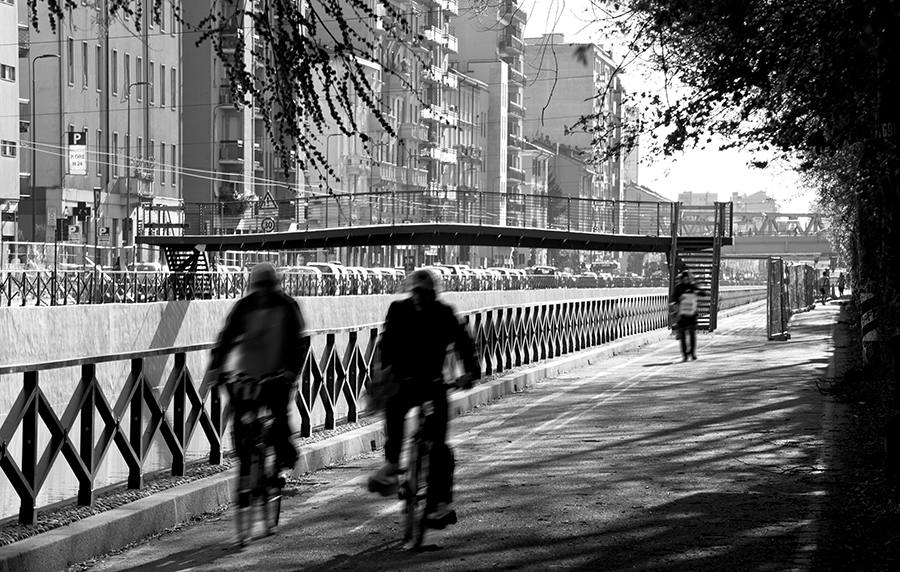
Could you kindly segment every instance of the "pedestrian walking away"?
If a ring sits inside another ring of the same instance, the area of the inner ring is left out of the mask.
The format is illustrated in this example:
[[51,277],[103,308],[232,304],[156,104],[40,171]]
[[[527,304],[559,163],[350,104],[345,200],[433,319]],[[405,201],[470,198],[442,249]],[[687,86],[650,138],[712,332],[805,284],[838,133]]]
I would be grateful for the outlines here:
[[825,269],[820,280],[819,290],[820,290],[821,301],[823,304],[827,302],[828,297],[827,297],[830,284],[829,270]]
[[369,490],[387,496],[395,493],[398,485],[399,462],[403,441],[405,416],[410,409],[430,400],[433,405],[427,429],[433,444],[429,458],[428,497],[426,504],[426,520],[440,528],[455,521],[455,512],[451,506],[453,482],[453,454],[446,442],[448,421],[447,387],[444,382],[443,370],[448,350],[452,345],[466,372],[458,383],[465,389],[481,376],[480,366],[475,356],[474,343],[452,308],[437,298],[436,278],[426,270],[416,270],[407,280],[408,298],[393,302],[388,310],[379,346],[381,365],[375,375],[383,380],[380,384],[387,395],[384,401],[386,431],[385,463],[369,480]]
[[840,272],[838,279],[838,284],[837,284],[840,297],[843,298],[846,285],[846,278],[843,272]]
[[676,325],[682,353],[683,361],[696,360],[696,331],[698,315],[698,297],[703,296],[708,296],[707,292],[694,282],[690,272],[684,271],[679,274],[680,281],[674,288],[670,303],[677,317]]

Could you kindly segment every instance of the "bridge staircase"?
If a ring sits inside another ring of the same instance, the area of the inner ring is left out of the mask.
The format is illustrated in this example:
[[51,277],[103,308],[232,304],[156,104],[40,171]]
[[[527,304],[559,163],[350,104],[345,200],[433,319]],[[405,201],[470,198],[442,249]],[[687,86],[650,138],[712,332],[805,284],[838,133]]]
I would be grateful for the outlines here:
[[678,249],[679,271],[686,270],[690,272],[696,282],[704,289],[710,293],[710,297],[701,297],[698,302],[699,307],[698,320],[698,329],[702,330],[711,331],[716,328],[716,318],[718,303],[718,280],[720,269],[720,258],[715,247],[709,249],[709,238],[702,239],[682,237],[678,239]]
[[165,246],[163,250],[168,268],[171,273],[170,284],[176,299],[202,298],[204,293],[210,293],[214,290],[209,271],[213,269],[206,251],[200,249],[184,250],[171,246]]
[[[698,329],[708,331],[716,330],[719,298],[719,281],[721,266],[721,253],[725,236],[731,237],[732,215],[730,203],[716,203],[711,217],[704,213],[698,212],[696,208],[679,206],[672,247],[676,257],[672,288],[677,280],[677,274],[685,270],[689,271],[696,282],[709,293],[708,297],[699,298]],[[692,231],[692,236],[680,236],[680,231],[688,230]],[[701,227],[703,236],[697,236]]]

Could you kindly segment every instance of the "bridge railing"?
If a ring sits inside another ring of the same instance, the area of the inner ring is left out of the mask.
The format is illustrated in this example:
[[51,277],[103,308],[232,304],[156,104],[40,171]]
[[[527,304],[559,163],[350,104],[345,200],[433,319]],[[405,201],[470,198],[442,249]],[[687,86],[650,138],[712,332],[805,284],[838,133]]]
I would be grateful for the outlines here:
[[185,205],[186,234],[212,235],[296,230],[301,231],[370,225],[394,225],[418,223],[449,223],[554,229],[570,231],[651,236],[670,236],[674,208],[671,203],[624,201],[532,194],[496,193],[476,191],[435,191],[421,190],[360,193],[335,193],[280,201],[276,204],[261,201],[245,202],[189,203]]
[[[192,299],[231,299],[241,297],[246,291],[248,274],[240,272],[185,273],[129,271],[75,271],[55,272],[42,270],[0,273],[0,306],[47,306],[118,303],[140,303]],[[614,277],[555,275],[499,275],[483,273],[477,275],[455,275],[442,277],[442,288],[447,291],[523,290],[527,289],[665,286],[661,279],[618,276]],[[396,275],[372,274],[368,277],[300,274],[288,272],[282,275],[282,287],[290,296],[313,296],[391,294],[400,291],[403,277]]]
[[[0,381],[21,384],[0,427],[0,468],[20,499],[19,521],[25,525],[35,523],[39,495],[54,465],[64,463],[74,476],[72,491],[80,505],[92,505],[98,472],[112,448],[116,450],[127,468],[127,487],[141,488],[152,446],[163,448],[172,474],[183,476],[190,446],[202,432],[209,462],[219,464],[227,444],[227,397],[205,376],[210,343],[22,365],[0,365]],[[478,358],[486,375],[606,343],[624,336],[666,327],[668,318],[667,298],[664,294],[605,299],[592,299],[492,307],[461,314],[476,344]],[[373,352],[382,324],[372,324],[357,327],[310,331],[301,341],[297,350],[304,355],[294,404],[300,419],[300,436],[310,436],[315,428],[333,429],[340,419],[354,423],[365,410]],[[64,395],[58,412],[52,402]],[[57,381],[50,388],[42,379]]]

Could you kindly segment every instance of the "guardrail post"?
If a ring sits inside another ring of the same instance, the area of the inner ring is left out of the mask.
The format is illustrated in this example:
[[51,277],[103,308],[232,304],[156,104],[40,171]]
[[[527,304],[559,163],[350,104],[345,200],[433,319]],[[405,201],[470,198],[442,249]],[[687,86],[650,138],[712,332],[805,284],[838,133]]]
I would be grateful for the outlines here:
[[129,440],[137,461],[136,466],[129,470],[128,481],[128,489],[140,489],[143,483],[142,470],[144,452],[142,445],[143,421],[143,393],[144,387],[142,374],[143,358],[136,358],[131,360],[130,378],[131,383],[130,390],[132,390],[129,407],[130,411]]
[[216,383],[216,380],[212,380],[210,387],[210,418],[213,428],[219,439],[215,442],[210,441],[210,448],[209,463],[215,465],[220,465],[222,457],[221,445],[224,428],[222,417],[222,407],[220,390]]
[[185,438],[185,402],[186,392],[185,383],[187,383],[185,373],[185,368],[186,354],[182,352],[174,354],[174,366],[176,377],[176,382],[173,398],[173,432],[177,441],[181,446],[181,451],[172,451],[172,465],[171,474],[174,476],[183,476],[185,469],[185,456],[184,451],[186,447]]
[[[95,467],[94,450],[94,431],[95,419],[94,394],[95,364],[84,364],[82,368],[82,375],[81,382],[85,392],[80,411],[79,451],[81,459],[93,479]],[[93,504],[93,495],[92,482],[80,484],[77,495],[78,505],[89,506]]]
[[37,492],[36,473],[36,468],[38,457],[38,402],[39,396],[37,371],[29,371],[24,373],[23,392],[27,400],[21,424],[22,430],[22,443],[21,470],[29,490],[20,496],[19,524],[27,525],[34,524],[37,516],[36,501]]

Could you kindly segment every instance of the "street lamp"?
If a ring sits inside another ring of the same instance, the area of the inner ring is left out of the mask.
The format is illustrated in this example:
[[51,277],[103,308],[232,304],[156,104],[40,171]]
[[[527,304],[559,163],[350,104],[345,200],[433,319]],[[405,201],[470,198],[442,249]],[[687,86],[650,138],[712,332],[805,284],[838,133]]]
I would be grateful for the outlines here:
[[37,205],[35,186],[36,156],[36,111],[35,62],[40,59],[49,58],[61,59],[59,54],[53,54],[49,53],[34,57],[31,61],[31,132],[32,136],[31,140],[32,154],[30,181],[32,212],[32,241],[36,241],[36,227]]
[[[127,87],[126,91],[127,107],[127,125],[126,129],[127,149],[127,169],[126,194],[125,233],[123,241],[125,246],[131,246],[131,215],[130,204],[132,172],[131,131],[131,87],[142,85],[152,86],[152,83],[145,81],[131,82]],[[128,263],[128,256],[126,251],[125,257],[126,267]]]

